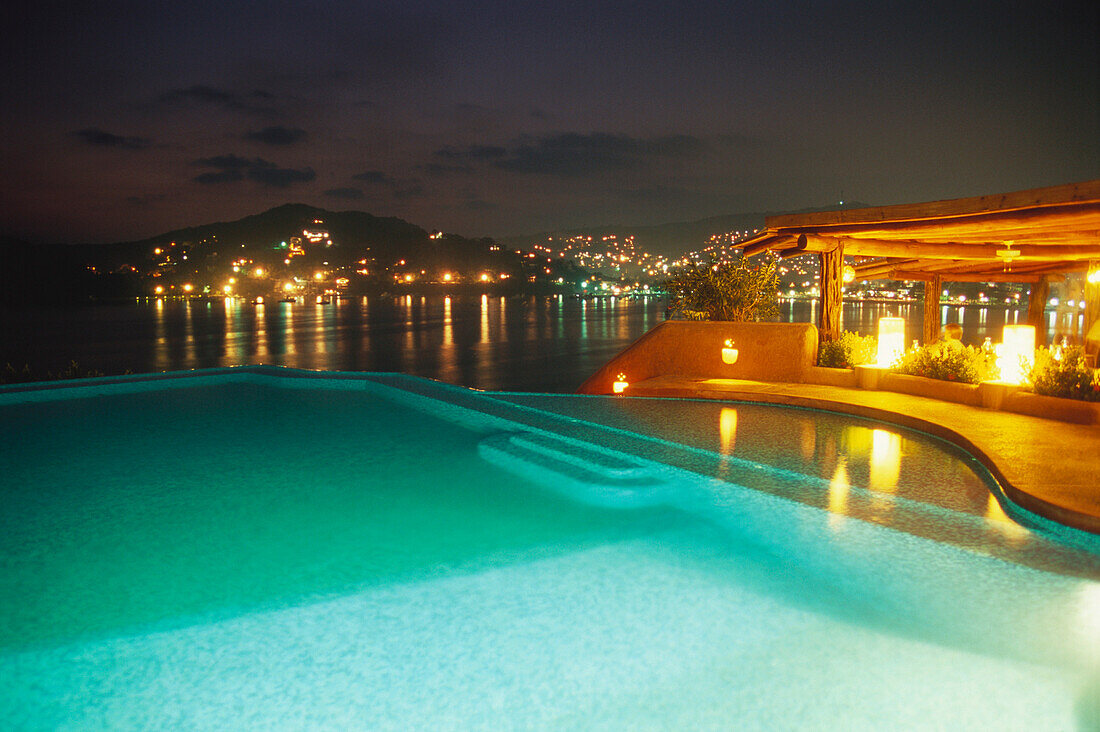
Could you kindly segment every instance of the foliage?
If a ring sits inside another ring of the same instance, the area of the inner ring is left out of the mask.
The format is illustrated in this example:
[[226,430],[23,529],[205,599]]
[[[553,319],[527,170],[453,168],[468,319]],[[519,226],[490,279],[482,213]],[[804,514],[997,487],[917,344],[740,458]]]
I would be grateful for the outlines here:
[[38,375],[33,372],[28,364],[24,364],[23,369],[16,370],[9,361],[4,368],[0,373],[0,384],[19,383],[25,383],[38,381],[74,379],[100,377],[104,375],[101,371],[83,368],[75,360],[70,362],[69,366],[65,369],[56,373],[52,372],[47,372],[44,377]]
[[907,351],[894,366],[894,370],[901,373],[948,381],[964,383],[975,383],[996,378],[999,374],[993,356],[977,348],[963,345],[956,341],[940,341]]
[[1079,346],[1066,346],[1053,349],[1039,348],[1036,353],[1034,364],[1027,375],[1028,383],[1036,394],[1089,401],[1100,401],[1100,371],[1088,367],[1083,348]]
[[775,258],[765,257],[757,266],[750,266],[743,257],[728,263],[716,261],[686,269],[670,278],[664,285],[669,294],[671,309],[692,320],[745,321],[766,319],[778,314],[778,277]]
[[874,362],[877,357],[877,339],[873,336],[862,336],[850,331],[843,331],[838,339],[822,343],[818,353],[818,366],[834,368],[853,368],[854,366]]

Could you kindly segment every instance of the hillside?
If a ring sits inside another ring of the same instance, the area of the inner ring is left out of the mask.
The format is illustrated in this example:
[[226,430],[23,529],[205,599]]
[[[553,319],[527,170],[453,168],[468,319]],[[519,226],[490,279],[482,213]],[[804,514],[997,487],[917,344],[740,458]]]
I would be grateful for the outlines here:
[[[745,232],[764,227],[765,217],[782,213],[806,213],[839,209],[840,205],[780,212],[760,212],[720,215],[693,221],[673,222],[651,226],[608,225],[574,229],[548,231],[527,235],[514,236],[501,239],[501,243],[512,248],[527,249],[537,243],[545,243],[548,238],[565,239],[576,236],[601,237],[615,235],[621,237],[634,236],[634,246],[640,251],[647,251],[660,256],[675,258],[687,252],[701,249],[712,236],[733,232]],[[846,203],[843,208],[862,208],[869,204],[855,202]]]

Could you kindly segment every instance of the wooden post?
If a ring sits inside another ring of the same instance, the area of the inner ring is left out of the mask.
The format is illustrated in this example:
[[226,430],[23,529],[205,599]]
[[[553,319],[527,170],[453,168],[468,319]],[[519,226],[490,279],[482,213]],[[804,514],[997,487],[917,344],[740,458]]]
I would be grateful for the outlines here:
[[1085,278],[1084,291],[1086,304],[1084,326],[1083,341],[1087,339],[1100,319],[1100,260],[1092,260],[1089,265]]
[[834,250],[819,253],[820,263],[820,275],[821,309],[819,319],[819,338],[822,343],[840,338],[842,326],[842,296],[843,274],[843,244],[839,244]]
[[923,344],[927,345],[936,341],[940,337],[941,323],[940,295],[942,287],[942,277],[938,274],[933,274],[931,279],[924,281],[923,326]]
[[1032,285],[1029,300],[1027,323],[1036,327],[1036,346],[1043,346],[1047,345],[1046,337],[1047,327],[1044,317],[1044,310],[1049,294],[1049,280],[1047,276],[1043,276],[1037,282]]

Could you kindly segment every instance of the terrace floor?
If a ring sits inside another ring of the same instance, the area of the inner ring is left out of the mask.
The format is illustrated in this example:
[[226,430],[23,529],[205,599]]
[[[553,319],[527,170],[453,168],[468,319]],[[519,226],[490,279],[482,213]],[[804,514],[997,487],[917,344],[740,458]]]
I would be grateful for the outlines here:
[[629,384],[628,396],[687,398],[748,401],[826,409],[889,422],[929,433],[954,443],[971,453],[993,473],[1010,499],[1026,509],[1069,526],[1100,534],[1100,425],[1080,425],[1014,413],[986,409],[898,393],[809,384],[764,382],[730,379],[663,376]]

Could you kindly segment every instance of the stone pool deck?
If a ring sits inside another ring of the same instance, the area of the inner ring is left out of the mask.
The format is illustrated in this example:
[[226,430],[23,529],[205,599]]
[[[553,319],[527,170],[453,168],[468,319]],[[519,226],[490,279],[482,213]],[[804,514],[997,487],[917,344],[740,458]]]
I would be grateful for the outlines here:
[[997,411],[894,392],[864,390],[814,384],[767,382],[737,379],[676,376],[657,376],[629,385],[625,396],[716,399],[759,402],[825,409],[889,422],[929,433],[954,443],[971,453],[994,474],[1010,499],[1026,509],[1069,526],[1100,534],[1100,425],[1082,425],[1009,412]]

